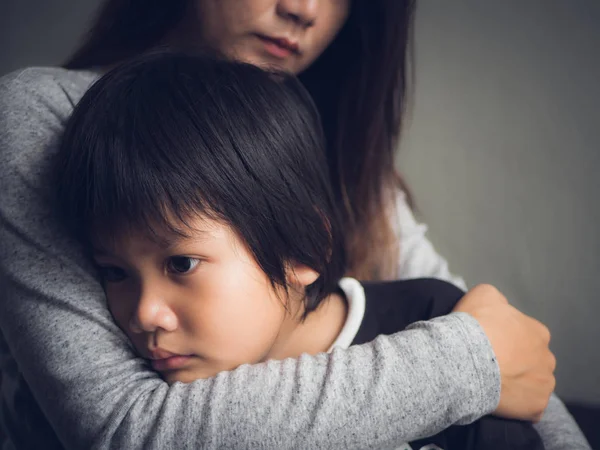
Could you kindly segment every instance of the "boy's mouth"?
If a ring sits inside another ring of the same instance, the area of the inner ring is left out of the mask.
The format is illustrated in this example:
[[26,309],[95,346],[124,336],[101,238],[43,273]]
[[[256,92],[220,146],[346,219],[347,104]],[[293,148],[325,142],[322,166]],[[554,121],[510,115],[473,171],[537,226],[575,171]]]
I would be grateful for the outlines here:
[[159,348],[156,348],[152,349],[147,349],[146,354],[148,355],[147,358],[153,360],[157,360],[166,359],[175,356],[179,356],[181,355]]
[[188,364],[192,357],[192,355],[176,355],[165,358],[159,359],[152,359],[151,364],[152,368],[156,371],[161,372],[180,369],[184,367]]
[[156,371],[160,372],[179,369],[187,365],[192,356],[193,355],[181,355],[158,348],[153,349],[145,352],[151,363],[152,368]]

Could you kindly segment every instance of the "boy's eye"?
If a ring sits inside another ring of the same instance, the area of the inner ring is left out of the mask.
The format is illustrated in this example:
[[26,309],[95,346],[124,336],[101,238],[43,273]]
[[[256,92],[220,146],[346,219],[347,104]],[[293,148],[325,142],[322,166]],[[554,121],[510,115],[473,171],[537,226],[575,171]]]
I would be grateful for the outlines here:
[[167,264],[167,269],[173,273],[182,274],[188,273],[196,267],[200,263],[199,259],[183,256],[175,256],[170,258]]
[[127,274],[124,270],[118,267],[114,266],[100,266],[99,271],[102,278],[105,282],[110,282],[114,283],[122,281],[126,278]]

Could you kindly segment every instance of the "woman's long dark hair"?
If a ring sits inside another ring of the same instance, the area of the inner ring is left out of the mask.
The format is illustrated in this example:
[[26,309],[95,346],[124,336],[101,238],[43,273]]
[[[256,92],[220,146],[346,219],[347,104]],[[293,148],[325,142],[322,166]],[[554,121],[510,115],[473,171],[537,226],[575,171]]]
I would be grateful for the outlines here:
[[[327,140],[327,155],[334,191],[343,213],[350,274],[361,279],[377,279],[394,278],[397,273],[398,239],[395,232],[394,193],[401,187],[410,196],[406,185],[394,168],[394,155],[401,128],[407,88],[408,59],[415,0],[354,0],[347,22],[335,40],[319,59],[300,76],[319,109]],[[91,69],[112,66],[155,47],[180,23],[189,6],[189,0],[107,0],[100,10],[86,40],[63,66],[68,69]]]

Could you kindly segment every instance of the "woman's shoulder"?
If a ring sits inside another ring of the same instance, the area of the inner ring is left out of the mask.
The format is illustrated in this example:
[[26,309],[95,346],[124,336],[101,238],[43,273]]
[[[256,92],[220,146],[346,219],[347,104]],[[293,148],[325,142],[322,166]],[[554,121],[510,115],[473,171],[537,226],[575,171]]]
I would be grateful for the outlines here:
[[0,177],[7,178],[11,173],[36,170],[44,161],[49,146],[53,145],[61,134],[65,124],[76,104],[97,77],[93,72],[71,71],[55,67],[32,67],[10,73],[0,78]]
[[37,107],[44,106],[55,114],[62,115],[69,115],[75,105],[91,85],[99,77],[96,73],[88,71],[73,71],[58,67],[30,67],[12,72],[0,78],[0,99],[3,107],[0,111],[1,114],[9,114],[13,111],[26,109],[33,104]]
[[64,94],[78,93],[82,95],[98,77],[98,73],[93,71],[69,70],[61,67],[47,66],[34,66],[16,70],[0,77],[0,84],[4,89],[13,90],[17,92],[21,91],[38,92],[42,93],[47,92],[51,93],[58,89],[63,90]]

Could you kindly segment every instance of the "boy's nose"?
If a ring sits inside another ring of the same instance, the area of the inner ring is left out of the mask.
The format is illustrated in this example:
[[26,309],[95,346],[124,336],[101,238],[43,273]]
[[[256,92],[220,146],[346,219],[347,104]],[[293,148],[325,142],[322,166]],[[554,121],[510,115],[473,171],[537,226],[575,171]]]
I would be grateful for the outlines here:
[[313,25],[317,18],[319,2],[322,0],[279,0],[277,8],[279,15],[292,20],[306,27]]
[[177,316],[168,304],[168,302],[159,295],[154,295],[146,293],[141,294],[137,306],[132,315],[129,325],[131,331],[135,333],[141,333],[146,332],[151,333],[161,329],[165,331],[174,331],[178,326]]

